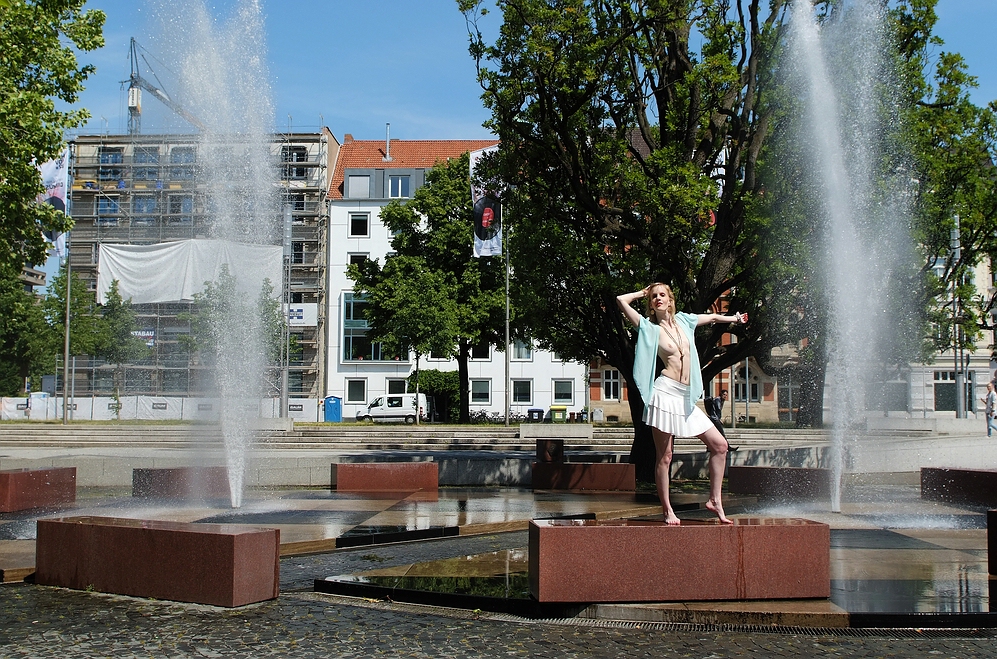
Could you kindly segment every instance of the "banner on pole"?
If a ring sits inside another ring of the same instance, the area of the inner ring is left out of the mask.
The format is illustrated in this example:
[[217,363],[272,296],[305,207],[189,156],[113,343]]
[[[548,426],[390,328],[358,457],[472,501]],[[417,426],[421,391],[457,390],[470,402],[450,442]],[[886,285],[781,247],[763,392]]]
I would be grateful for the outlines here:
[[470,164],[471,188],[474,215],[474,257],[496,256],[502,254],[502,228],[501,205],[494,192],[483,188],[475,184],[474,177],[476,165],[485,154],[497,150],[497,145],[469,153]]
[[[51,205],[58,210],[67,213],[67,199],[69,150],[68,146],[57,158],[46,162],[39,166],[42,181],[45,191],[37,197],[37,202]],[[53,243],[53,248],[60,261],[65,258],[65,233],[46,232],[46,238]]]

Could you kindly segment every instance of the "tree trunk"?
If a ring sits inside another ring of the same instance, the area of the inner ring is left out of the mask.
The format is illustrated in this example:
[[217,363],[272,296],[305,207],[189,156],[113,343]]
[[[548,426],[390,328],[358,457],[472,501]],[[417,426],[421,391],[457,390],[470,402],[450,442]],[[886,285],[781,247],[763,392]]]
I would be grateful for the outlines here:
[[810,367],[801,371],[800,394],[800,402],[796,422],[796,428],[818,428],[823,427],[823,406],[825,375],[827,360],[822,354]]
[[656,454],[650,427],[642,421],[644,409],[644,404],[636,387],[630,387],[628,382],[628,402],[630,407],[634,430],[634,438],[628,462],[635,465],[636,480],[648,483],[655,483],[654,470],[656,459]]

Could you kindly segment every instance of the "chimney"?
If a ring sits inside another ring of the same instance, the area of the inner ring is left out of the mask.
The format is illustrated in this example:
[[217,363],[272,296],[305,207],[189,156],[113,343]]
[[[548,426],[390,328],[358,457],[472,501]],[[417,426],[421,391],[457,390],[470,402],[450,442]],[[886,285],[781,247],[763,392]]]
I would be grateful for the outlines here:
[[390,123],[386,123],[386,144],[385,155],[383,159],[384,162],[391,162],[392,160],[390,153]]
[[352,134],[348,133],[347,132],[344,136],[344,144],[347,143],[354,141]]

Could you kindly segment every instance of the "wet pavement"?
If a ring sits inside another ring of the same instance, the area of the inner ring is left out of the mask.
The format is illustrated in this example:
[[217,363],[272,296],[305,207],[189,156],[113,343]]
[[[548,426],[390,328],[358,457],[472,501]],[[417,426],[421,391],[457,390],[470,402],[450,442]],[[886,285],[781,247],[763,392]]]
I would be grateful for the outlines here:
[[[510,488],[442,489],[436,496],[418,492],[364,497],[321,490],[272,491],[252,498],[236,512],[219,501],[184,505],[135,499],[122,492],[85,492],[71,511],[47,511],[44,516],[91,514],[186,521],[220,521],[280,527],[285,555],[281,563],[281,595],[277,600],[232,610],[14,583],[0,585],[0,656],[363,656],[470,657],[499,655],[552,657],[679,656],[765,656],[831,654],[846,656],[997,656],[997,630],[992,629],[987,568],[985,510],[920,500],[916,486],[897,486],[860,489],[834,514],[823,504],[771,504],[750,499],[727,499],[730,514],[804,517],[831,525],[832,598],[822,601],[631,604],[590,606],[580,617],[530,620],[519,616],[312,592],[315,580],[335,575],[508,578],[525,572],[526,525],[532,517],[587,515],[603,518],[654,516],[659,509],[655,502],[633,495],[542,493]],[[0,570],[31,569],[35,513],[0,515]],[[413,541],[335,549],[338,538],[363,537],[375,542],[401,530],[426,532],[446,528],[453,532]],[[698,505],[705,497],[692,492],[674,496],[681,518],[709,516]],[[921,617],[951,615],[964,629],[938,629]],[[834,628],[851,617],[853,628]],[[874,629],[885,624],[904,629]]]

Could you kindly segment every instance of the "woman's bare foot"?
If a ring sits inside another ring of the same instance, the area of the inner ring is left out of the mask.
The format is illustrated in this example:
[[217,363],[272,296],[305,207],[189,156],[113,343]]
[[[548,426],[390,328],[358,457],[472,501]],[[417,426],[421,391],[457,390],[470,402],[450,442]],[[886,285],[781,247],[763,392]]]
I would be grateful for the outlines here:
[[733,524],[734,522],[725,516],[721,503],[712,499],[709,499],[704,506],[709,510],[717,514],[720,523],[725,524]]
[[675,512],[672,512],[664,514],[664,521],[666,525],[681,525],[681,520],[673,513]]

